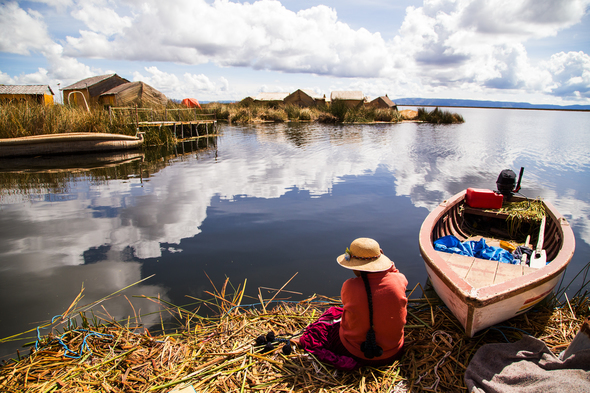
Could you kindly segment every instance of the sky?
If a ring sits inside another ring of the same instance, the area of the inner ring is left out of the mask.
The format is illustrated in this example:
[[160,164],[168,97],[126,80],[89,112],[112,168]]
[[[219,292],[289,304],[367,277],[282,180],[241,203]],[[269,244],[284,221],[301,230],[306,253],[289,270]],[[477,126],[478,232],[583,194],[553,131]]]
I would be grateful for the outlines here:
[[49,84],[60,102],[58,90],[86,77],[115,73],[131,81],[143,81],[173,99],[193,97],[201,101],[235,101],[264,92],[292,92],[298,89],[310,89],[321,95],[338,90],[361,90],[369,99],[387,94],[392,99],[408,97],[466,99],[527,102],[534,104],[590,105],[590,0],[324,0],[260,0],[256,1],[202,0],[54,0],[9,1],[0,0],[0,84]]

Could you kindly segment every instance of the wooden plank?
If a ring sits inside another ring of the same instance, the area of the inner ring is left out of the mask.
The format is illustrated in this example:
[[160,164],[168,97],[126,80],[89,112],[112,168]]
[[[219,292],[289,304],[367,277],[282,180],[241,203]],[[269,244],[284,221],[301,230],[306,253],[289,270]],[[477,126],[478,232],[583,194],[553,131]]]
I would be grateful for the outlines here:
[[477,258],[462,255],[458,254],[448,253],[440,251],[436,252],[447,262],[454,272],[462,278],[465,278],[471,267],[473,262]]
[[488,209],[474,208],[467,205],[465,205],[464,208],[464,213],[482,216],[494,218],[506,219],[509,215],[506,213],[501,212],[503,213],[497,211],[497,209]]
[[499,262],[480,259],[475,258],[475,260],[465,278],[467,282],[475,288],[479,288],[491,285],[493,284]]
[[522,275],[525,275],[534,272],[535,272],[539,269],[532,268],[529,266],[525,265],[521,265],[522,273]]
[[494,280],[494,284],[501,283],[520,276],[524,273],[521,265],[514,265],[506,263],[498,263],[498,267],[496,273],[496,275]]

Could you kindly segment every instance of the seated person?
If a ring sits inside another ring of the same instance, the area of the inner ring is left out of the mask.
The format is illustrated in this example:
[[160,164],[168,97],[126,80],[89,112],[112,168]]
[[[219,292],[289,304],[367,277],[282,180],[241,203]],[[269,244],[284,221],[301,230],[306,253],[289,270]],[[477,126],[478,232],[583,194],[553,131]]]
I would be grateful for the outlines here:
[[329,363],[342,370],[351,370],[364,365],[377,366],[389,364],[402,356],[404,341],[404,326],[406,322],[407,308],[406,287],[408,283],[404,275],[398,271],[392,261],[384,254],[375,240],[367,238],[360,238],[353,241],[346,253],[337,257],[337,262],[342,266],[353,271],[356,276],[344,282],[341,291],[342,307],[331,307],[315,322],[311,324],[296,342],[306,350],[315,355],[322,361]]

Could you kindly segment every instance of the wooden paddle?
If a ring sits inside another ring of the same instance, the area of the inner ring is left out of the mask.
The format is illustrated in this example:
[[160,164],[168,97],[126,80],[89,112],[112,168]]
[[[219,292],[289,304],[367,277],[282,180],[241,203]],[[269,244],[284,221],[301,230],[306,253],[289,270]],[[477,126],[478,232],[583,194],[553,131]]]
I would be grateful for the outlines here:
[[530,263],[530,267],[536,268],[540,268],[545,266],[547,261],[546,260],[546,252],[542,249],[544,238],[544,234],[546,218],[547,217],[543,216],[540,227],[539,236],[536,249],[534,251],[531,257]]

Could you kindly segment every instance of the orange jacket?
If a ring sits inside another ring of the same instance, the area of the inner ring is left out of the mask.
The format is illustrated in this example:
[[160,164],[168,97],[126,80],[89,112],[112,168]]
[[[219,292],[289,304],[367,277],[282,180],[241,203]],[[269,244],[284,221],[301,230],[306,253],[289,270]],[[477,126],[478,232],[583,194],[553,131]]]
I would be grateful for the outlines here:
[[[382,356],[371,360],[385,359],[393,356],[403,347],[404,339],[404,326],[406,322],[407,308],[407,300],[405,292],[408,282],[404,275],[393,267],[389,271],[374,273],[367,273],[371,289],[373,306],[373,325],[376,336],[376,342],[383,350]],[[360,349],[361,345],[366,339],[366,335],[369,328],[369,315],[368,302],[364,283],[361,277],[356,277],[345,281],[341,290],[341,298],[344,309],[340,326],[339,335],[342,343],[350,353],[362,359],[367,359]]]

